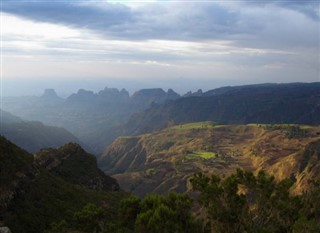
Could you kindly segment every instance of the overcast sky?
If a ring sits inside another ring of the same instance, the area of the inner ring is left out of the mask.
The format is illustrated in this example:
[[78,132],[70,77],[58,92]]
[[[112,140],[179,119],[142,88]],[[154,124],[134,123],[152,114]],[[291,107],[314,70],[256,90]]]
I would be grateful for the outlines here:
[[102,89],[106,86],[120,88],[124,87],[132,91],[142,88],[159,87],[166,89],[171,87],[181,93],[200,88],[206,90],[225,85],[273,82],[309,82],[320,81],[320,24],[319,1],[294,0],[200,1],[92,1],[88,0],[56,1],[37,0],[25,1],[2,0],[1,10],[2,74],[2,91],[4,95],[27,94],[32,91],[36,93],[42,88],[53,87],[63,94],[82,88],[94,90]]

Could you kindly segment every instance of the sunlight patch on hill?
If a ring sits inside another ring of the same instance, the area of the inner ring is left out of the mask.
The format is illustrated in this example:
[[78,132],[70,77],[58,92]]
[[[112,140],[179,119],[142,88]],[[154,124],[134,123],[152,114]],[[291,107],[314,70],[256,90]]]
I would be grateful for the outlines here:
[[168,129],[183,130],[198,129],[209,128],[213,128],[218,125],[218,123],[211,121],[206,121],[202,122],[197,122],[185,124],[179,125],[174,126]]

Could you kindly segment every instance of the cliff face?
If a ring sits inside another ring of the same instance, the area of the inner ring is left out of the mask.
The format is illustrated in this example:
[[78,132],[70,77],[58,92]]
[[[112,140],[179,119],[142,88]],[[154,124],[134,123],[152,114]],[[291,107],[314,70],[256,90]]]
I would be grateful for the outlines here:
[[110,148],[107,153],[100,162],[101,168],[109,174],[123,173],[132,170],[138,170],[144,163],[146,159],[146,153],[145,148],[141,145],[139,137],[119,137],[113,144]]
[[269,173],[273,174],[277,174],[279,179],[291,177],[295,179],[295,183],[293,187],[293,192],[298,194],[309,189],[312,185],[312,180],[316,179],[320,179],[320,139],[309,143],[298,152],[281,160],[278,161],[269,168],[267,169]]
[[51,173],[60,177],[70,183],[78,185],[92,189],[100,191],[119,191],[119,186],[116,180],[110,177],[105,175],[101,170],[97,168],[96,157],[84,151],[78,144],[74,143],[69,143],[57,149],[43,149],[35,155],[35,163],[44,168]]
[[113,175],[124,189],[142,196],[149,192],[165,193],[169,191],[188,191],[188,177],[199,171],[209,175],[214,172],[218,174],[231,174],[238,168],[256,172],[264,170],[279,180],[290,177],[296,181],[292,192],[300,193],[309,188],[308,181],[314,177],[320,178],[320,127],[284,125],[218,125],[208,122],[200,122],[177,126],[153,133],[132,137],[125,137],[119,138],[106,149],[99,160],[99,166],[107,173]]

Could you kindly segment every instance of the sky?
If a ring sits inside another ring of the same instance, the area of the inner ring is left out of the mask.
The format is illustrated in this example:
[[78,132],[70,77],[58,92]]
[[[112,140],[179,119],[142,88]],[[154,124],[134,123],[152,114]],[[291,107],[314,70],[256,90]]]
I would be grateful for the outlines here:
[[146,0],[142,1],[66,0],[1,0],[1,94],[5,96],[40,94],[44,88],[55,88],[59,95],[67,95],[81,88],[97,91],[106,87],[125,88],[131,92],[139,89],[159,87],[165,89],[172,88],[181,94],[190,90],[195,91],[200,88],[204,91],[222,86],[261,83],[314,82],[320,81],[320,1],[296,0],[281,0],[185,1],[162,1]]

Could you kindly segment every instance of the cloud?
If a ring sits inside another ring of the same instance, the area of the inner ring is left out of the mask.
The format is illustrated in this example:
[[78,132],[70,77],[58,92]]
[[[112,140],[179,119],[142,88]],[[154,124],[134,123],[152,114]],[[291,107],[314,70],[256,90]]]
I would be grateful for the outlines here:
[[[175,40],[188,41],[211,40],[247,41],[260,46],[268,46],[269,41],[272,47],[275,40],[281,46],[290,44],[308,46],[313,46],[317,44],[317,32],[319,24],[319,16],[317,19],[317,3],[312,1],[264,1],[206,2],[153,2],[146,4],[140,4],[135,7],[126,4],[91,1],[44,1],[3,1],[3,11],[36,21],[59,24],[84,30],[90,30],[100,34],[107,39],[130,40]],[[301,35],[308,35],[309,37],[302,40],[295,39]],[[314,19],[304,17],[305,14]],[[286,29],[284,34],[281,29]]]
[[75,1],[66,2],[60,1],[27,1],[3,1],[3,11],[36,21],[54,23],[78,28],[94,30],[108,37],[120,39],[135,39],[139,40],[148,39],[174,39],[189,40],[193,38],[199,39],[216,38],[221,38],[225,33],[229,33],[232,24],[235,20],[234,13],[230,13],[227,9],[218,4],[206,3],[197,4],[195,3],[169,3],[161,3],[157,2],[151,3],[135,8],[131,8],[126,5],[105,2]]
[[248,4],[255,5],[259,5],[263,7],[267,5],[274,5],[285,8],[289,9],[302,13],[308,17],[316,21],[319,21],[320,17],[320,2],[315,0],[270,0],[266,1],[262,0],[261,1],[253,0],[245,0],[244,2]]
[[133,20],[130,13],[130,8],[120,4],[110,4],[105,2],[89,4],[87,1],[42,1],[3,1],[2,6],[2,11],[13,14],[36,21],[52,23],[61,24],[78,28],[88,28],[101,30],[110,28]]
[[319,20],[316,9],[318,3],[313,1],[272,1],[214,1],[198,2],[186,1],[138,3],[131,2],[123,4],[103,1],[11,1],[3,0],[3,47],[5,67],[4,74],[19,76],[22,71],[30,76],[109,76],[118,77],[122,76],[149,77],[155,76],[178,77],[233,77],[244,78],[251,75],[265,78],[269,75],[276,77],[303,79],[316,80],[319,76]]

